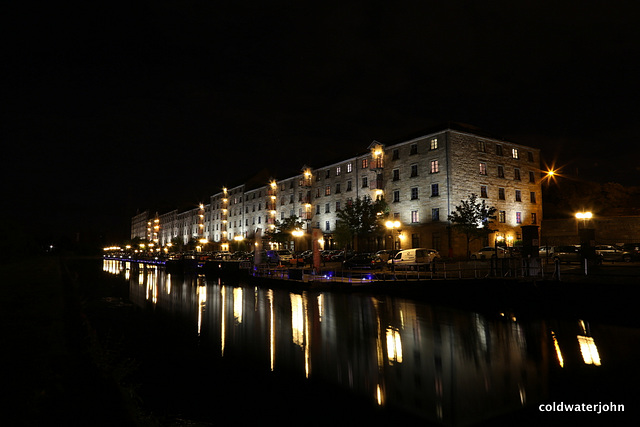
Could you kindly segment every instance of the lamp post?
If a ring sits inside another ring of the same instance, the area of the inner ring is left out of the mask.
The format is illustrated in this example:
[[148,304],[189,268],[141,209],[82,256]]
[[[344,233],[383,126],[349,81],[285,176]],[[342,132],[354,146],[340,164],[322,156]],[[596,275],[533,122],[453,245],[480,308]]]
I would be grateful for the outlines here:
[[[395,249],[395,239],[393,235],[393,230],[397,231],[398,235],[399,238],[401,231],[400,229],[401,225],[400,221],[395,220],[397,221],[387,221],[385,224],[386,228],[390,231],[392,235],[393,249]],[[392,271],[395,281],[395,254],[393,254],[391,259]]]
[[586,228],[586,221],[592,218],[593,216],[592,212],[577,212],[575,215],[576,218],[580,220],[581,218],[583,225],[583,229]]

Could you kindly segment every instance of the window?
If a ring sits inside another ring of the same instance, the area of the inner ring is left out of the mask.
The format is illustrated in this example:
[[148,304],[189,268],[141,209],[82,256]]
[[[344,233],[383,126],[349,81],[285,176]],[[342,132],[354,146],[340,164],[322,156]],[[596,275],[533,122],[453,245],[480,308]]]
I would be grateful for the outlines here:
[[410,175],[411,177],[415,177],[418,176],[418,166],[417,164],[413,164],[412,166],[411,164],[411,171]]
[[393,169],[392,174],[392,180],[394,181],[398,181],[400,179],[399,174],[399,169]]
[[512,150],[512,158],[515,159],[519,159],[519,154],[518,149],[514,148]]
[[499,195],[499,200],[505,200],[505,190],[504,188],[500,188],[498,189]]
[[330,178],[331,174],[331,173],[330,169],[327,169],[326,172],[325,176],[326,178]]
[[329,185],[328,184],[325,188],[325,196],[329,196],[331,193],[331,186]]
[[438,160],[433,160],[431,161],[431,165],[430,172],[433,173],[438,173],[439,171],[439,165]]
[[330,213],[330,205],[331,204],[327,203],[325,205],[325,213]]
[[533,224],[537,224],[537,214],[535,213],[531,213],[531,223]]
[[486,146],[485,141],[478,141],[478,151],[482,152],[486,152]]
[[320,196],[320,190],[319,186],[316,190],[316,198],[319,198]]
[[482,185],[480,191],[480,195],[482,198],[486,198],[488,197],[487,192],[487,187],[486,185]]
[[437,183],[431,185],[431,197],[434,197],[439,196],[439,186]]
[[418,153],[418,148],[417,144],[411,144],[410,149],[410,155],[414,155]]
[[337,194],[341,193],[341,184],[339,183],[336,184],[336,189],[335,193]]
[[368,159],[363,159],[362,162],[362,169],[367,169],[368,167]]
[[517,224],[521,224],[522,223],[521,212],[516,212],[516,222]]
[[486,163],[482,162],[480,163],[479,164],[479,171],[480,175],[487,175]]
[[367,188],[368,186],[368,177],[363,177],[362,180],[362,188]]
[[497,144],[496,147],[496,155],[501,156],[503,155],[503,148],[502,146]]
[[337,166],[336,169],[336,176],[339,176],[341,173],[341,166]]
[[500,178],[504,178],[504,167],[502,166],[498,166],[498,177]]
[[413,223],[417,223],[419,222],[419,218],[418,211],[416,210],[412,211],[411,212],[411,222]]
[[439,221],[439,208],[432,208],[431,214],[432,218],[432,221]]
[[530,192],[530,202],[532,203],[536,203],[536,193],[534,192]]
[[504,211],[499,211],[499,216],[498,214],[499,222],[502,223],[506,223],[506,212]]
[[521,180],[520,171],[520,169],[516,169],[518,168],[514,169],[514,180]]
[[326,221],[325,224],[325,229],[326,231],[330,231],[330,221]]
[[418,187],[413,187],[410,189],[411,195],[411,200],[415,200],[418,199]]
[[393,202],[399,202],[400,200],[400,191],[398,190],[394,190],[393,193]]
[[528,160],[529,162],[533,162],[534,160],[533,152],[529,152],[531,151],[527,152]]
[[521,200],[521,190],[515,190],[515,201],[520,202]]
[[420,246],[419,234],[417,233],[412,233],[412,248],[419,248]]
[[349,163],[346,165],[346,169],[347,173],[351,173],[352,171],[352,165],[353,164]]
[[535,183],[535,173],[532,171],[530,171],[529,174],[529,182],[531,183]]
[[336,205],[335,209],[337,213],[339,211],[341,210],[341,203],[340,201],[336,201]]
[[437,138],[434,138],[430,140],[430,150],[436,150],[438,147],[438,142]]
[[[316,214],[320,214],[320,210],[321,208],[319,203],[317,206],[316,204]],[[283,214],[284,216],[284,211]]]
[[398,149],[394,149],[392,153],[392,160],[398,160],[399,158],[399,151]]
[[346,191],[351,191],[352,189],[352,181],[350,180],[348,181],[347,182],[347,186]]

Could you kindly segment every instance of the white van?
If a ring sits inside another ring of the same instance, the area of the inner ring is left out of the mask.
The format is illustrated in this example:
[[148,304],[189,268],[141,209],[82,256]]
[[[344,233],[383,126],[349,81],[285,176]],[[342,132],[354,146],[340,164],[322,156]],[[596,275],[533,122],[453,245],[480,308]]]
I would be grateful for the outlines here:
[[433,249],[417,248],[412,248],[414,249],[400,250],[395,256],[387,261],[388,267],[393,267],[399,269],[417,269],[424,268],[440,257],[439,252]]

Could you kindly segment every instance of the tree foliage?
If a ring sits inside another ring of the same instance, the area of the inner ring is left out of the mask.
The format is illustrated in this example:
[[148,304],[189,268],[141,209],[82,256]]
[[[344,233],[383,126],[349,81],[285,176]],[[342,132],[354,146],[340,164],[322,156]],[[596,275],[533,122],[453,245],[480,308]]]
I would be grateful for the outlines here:
[[496,218],[495,213],[497,209],[495,207],[487,205],[484,199],[480,201],[474,192],[465,200],[461,200],[461,204],[456,206],[454,211],[447,217],[451,223],[451,227],[456,231],[465,235],[467,246],[467,255],[469,252],[469,245],[471,241],[484,237],[495,231],[490,228],[490,226]]
[[274,229],[269,229],[265,231],[264,236],[269,240],[276,243],[285,243],[292,240],[292,232],[297,229],[305,229],[305,222],[295,215],[293,215],[281,221],[276,221]]
[[337,235],[341,240],[349,238],[353,242],[362,237],[381,234],[385,231],[382,219],[388,215],[388,208],[386,202],[381,198],[373,201],[370,197],[366,196],[361,198],[359,197],[348,203],[337,215],[338,219],[336,229]]

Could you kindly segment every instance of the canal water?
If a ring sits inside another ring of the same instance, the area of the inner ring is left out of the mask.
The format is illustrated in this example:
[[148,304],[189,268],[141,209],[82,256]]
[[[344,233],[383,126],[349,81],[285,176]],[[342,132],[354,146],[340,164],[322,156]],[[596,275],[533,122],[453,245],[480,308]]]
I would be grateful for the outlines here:
[[322,425],[351,422],[379,425],[473,426],[504,422],[515,425],[552,425],[588,421],[595,425],[622,425],[637,416],[640,349],[640,328],[567,316],[522,318],[510,309],[482,312],[380,294],[281,289],[199,275],[169,274],[160,267],[104,259],[101,274],[114,277],[127,289],[126,298],[110,301],[122,305],[132,304],[139,316],[133,321],[145,324],[141,334],[138,324],[126,324],[125,329],[138,330],[135,357],[140,400],[156,414],[221,425],[271,421],[286,425]]

